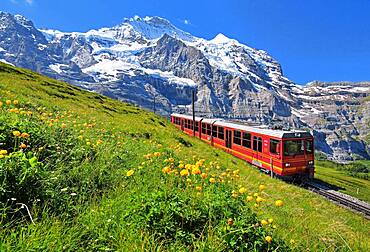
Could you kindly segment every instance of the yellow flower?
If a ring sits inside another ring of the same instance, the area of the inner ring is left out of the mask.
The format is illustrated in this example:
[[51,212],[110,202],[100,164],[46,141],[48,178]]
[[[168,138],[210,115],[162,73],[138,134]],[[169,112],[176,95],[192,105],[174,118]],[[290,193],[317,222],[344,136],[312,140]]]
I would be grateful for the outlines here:
[[261,223],[263,226],[268,224],[268,221],[267,221],[263,219],[262,221],[261,219]]
[[4,155],[0,154],[0,159],[4,158]]
[[0,101],[0,107],[4,106],[3,105],[3,102]]
[[193,181],[189,178],[185,181],[187,181],[187,183],[191,183]]
[[20,102],[18,100],[14,100],[13,103],[15,105],[16,105]]
[[6,100],[6,103],[7,105],[11,105],[11,100]]
[[185,168],[184,167],[184,164],[182,163],[181,163],[177,166],[181,169]]
[[247,201],[250,202],[254,199],[253,198],[252,196],[247,196]]
[[188,176],[189,174],[188,170],[187,169],[183,169],[180,173],[181,176]]
[[258,196],[256,199],[256,202],[259,203],[263,201],[264,201],[264,199]]
[[7,153],[7,150],[0,150],[0,155],[7,155],[8,151]]
[[133,175],[134,174],[134,170],[132,169],[128,171],[127,172],[126,176],[129,177]]
[[239,189],[239,193],[242,194],[243,194],[247,191],[246,188],[242,187]]
[[23,149],[27,148],[27,145],[23,143],[19,146],[22,150]]
[[22,138],[28,138],[30,135],[27,133],[23,132],[20,136]]
[[152,154],[156,157],[158,157],[162,154],[159,152],[155,152]]
[[279,207],[283,206],[283,201],[281,200],[276,200],[275,203],[276,206]]
[[202,179],[204,179],[208,177],[207,173],[202,173],[201,176]]
[[266,236],[265,239],[266,242],[271,243],[272,241],[272,237],[270,236]]
[[209,181],[211,183],[215,183],[216,181],[216,179],[214,178],[210,178]]
[[266,186],[262,184],[259,186],[259,190],[262,191],[266,188]]
[[271,218],[268,219],[269,224],[273,223],[273,219]]
[[253,195],[254,197],[258,197],[259,194],[258,193],[254,193]]
[[164,173],[169,173],[171,170],[169,166],[167,166],[163,168],[162,171]]
[[17,137],[21,135],[20,131],[13,131],[13,133],[12,131],[13,135]]
[[292,238],[290,241],[291,244],[294,244],[295,242],[294,238],[293,240]]
[[202,189],[202,187],[200,186],[196,186],[196,188],[194,188],[198,191],[201,191]]
[[64,129],[68,126],[64,123],[61,124],[62,129]]
[[201,172],[199,168],[194,168],[193,170],[192,168],[192,173],[193,175],[197,175],[198,173],[198,175],[202,173]]

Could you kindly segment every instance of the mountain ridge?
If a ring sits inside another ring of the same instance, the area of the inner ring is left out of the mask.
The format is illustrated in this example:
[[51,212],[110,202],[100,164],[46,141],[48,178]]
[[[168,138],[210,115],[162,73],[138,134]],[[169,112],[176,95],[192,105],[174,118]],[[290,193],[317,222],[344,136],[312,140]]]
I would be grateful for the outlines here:
[[2,12],[0,16],[0,60],[36,71],[46,75],[123,101],[127,101],[142,107],[153,108],[153,100],[155,99],[157,112],[165,116],[174,111],[187,113],[191,100],[191,91],[196,90],[196,109],[207,116],[223,115],[225,117],[233,116],[262,124],[271,125],[278,123],[287,124],[291,127],[312,128],[316,134],[318,141],[316,146],[330,157],[340,161],[362,158],[369,158],[370,148],[366,140],[369,124],[369,116],[366,112],[370,106],[366,99],[370,94],[370,85],[360,83],[331,85],[320,82],[299,86],[284,76],[281,65],[265,51],[249,47],[220,33],[210,40],[199,38],[177,28],[167,20],[159,17],[130,18],[115,26],[81,32],[66,33],[55,30],[35,28],[32,22],[25,18]]

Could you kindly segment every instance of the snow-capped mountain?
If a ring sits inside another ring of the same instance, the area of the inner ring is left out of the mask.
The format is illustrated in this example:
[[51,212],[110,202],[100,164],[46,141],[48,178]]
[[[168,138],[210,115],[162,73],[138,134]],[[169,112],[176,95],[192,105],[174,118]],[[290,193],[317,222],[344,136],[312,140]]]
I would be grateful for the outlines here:
[[303,86],[296,85],[284,76],[280,64],[264,51],[255,49],[220,34],[210,40],[199,38],[179,29],[163,18],[158,17],[132,18],[126,19],[117,26],[83,32],[64,32],[48,29],[36,29],[32,22],[21,16],[0,12],[0,60],[36,71],[57,79],[124,101],[130,102],[143,107],[152,108],[155,97],[157,111],[166,116],[173,111],[186,111],[190,104],[192,90],[196,92],[196,109],[204,115],[212,116],[235,117],[264,124],[274,124],[278,122],[295,127],[313,128],[317,137],[317,148],[332,157],[341,161],[359,157],[369,158],[370,149],[364,140],[369,129],[369,107],[370,83],[339,83],[333,84],[316,82]]

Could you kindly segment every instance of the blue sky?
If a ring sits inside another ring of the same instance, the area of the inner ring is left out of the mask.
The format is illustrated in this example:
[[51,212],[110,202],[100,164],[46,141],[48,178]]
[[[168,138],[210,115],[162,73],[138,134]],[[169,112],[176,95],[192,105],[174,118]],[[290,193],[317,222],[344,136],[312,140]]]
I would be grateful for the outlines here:
[[166,18],[176,26],[197,36],[210,39],[220,33],[253,47],[265,50],[281,63],[285,76],[298,83],[305,83],[312,80],[332,81],[347,80],[353,81],[370,80],[370,0],[228,0],[213,0],[161,1],[149,0],[145,1],[137,0],[131,1],[117,0],[0,0],[0,10],[21,14],[31,19],[37,27],[58,29],[64,31],[86,31],[93,28],[112,26],[121,22],[124,17],[143,16],[160,16]]

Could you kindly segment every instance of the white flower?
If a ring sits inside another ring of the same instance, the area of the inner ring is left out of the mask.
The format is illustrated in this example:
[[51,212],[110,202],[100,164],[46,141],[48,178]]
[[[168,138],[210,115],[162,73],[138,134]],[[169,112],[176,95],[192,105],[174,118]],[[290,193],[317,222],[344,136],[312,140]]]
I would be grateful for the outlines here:
[[16,198],[11,198],[12,201],[16,201]]
[[72,193],[69,195],[74,196],[78,195],[76,194],[78,193]]
[[68,190],[68,187],[61,189],[61,192],[64,192]]

